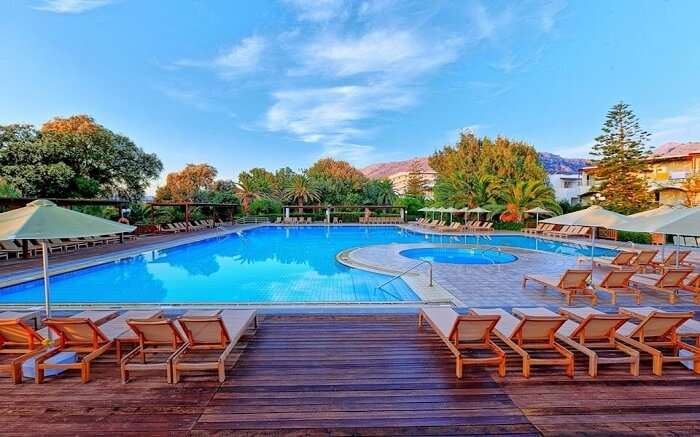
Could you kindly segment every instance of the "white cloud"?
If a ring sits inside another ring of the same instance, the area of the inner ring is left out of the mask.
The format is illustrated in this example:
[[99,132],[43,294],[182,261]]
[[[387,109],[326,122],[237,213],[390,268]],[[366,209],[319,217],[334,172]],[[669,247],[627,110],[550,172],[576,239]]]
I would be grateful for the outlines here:
[[302,141],[310,143],[317,143],[323,145],[325,154],[346,159],[356,163],[363,163],[367,155],[373,150],[372,146],[358,144],[356,140],[366,138],[369,130],[357,127],[357,124],[384,111],[396,111],[412,105],[415,100],[413,94],[385,83],[377,84],[344,86],[286,91],[280,91],[272,94],[276,101],[267,112],[264,124],[269,131],[290,133]]
[[250,36],[241,40],[240,43],[222,52],[212,59],[208,60],[180,59],[173,64],[178,67],[193,67],[212,68],[216,69],[225,77],[230,77],[242,73],[248,73],[256,70],[259,66],[263,54],[267,44],[265,38],[257,36]]
[[44,0],[42,5],[35,7],[35,9],[59,13],[71,13],[75,14],[84,12],[110,4],[113,0]]
[[340,77],[350,76],[365,73],[383,73],[394,76],[401,75],[415,76],[435,68],[449,63],[457,59],[461,40],[454,38],[449,38],[443,42],[436,42],[423,39],[410,31],[399,31],[380,30],[367,33],[357,38],[322,37],[307,46],[303,51],[307,70],[316,71],[326,71]]
[[346,6],[344,0],[285,0],[285,2],[293,7],[297,12],[297,16],[300,21],[319,22],[326,22],[339,17],[346,15]]
[[690,108],[683,113],[658,119],[651,124],[652,142],[657,145],[668,142],[681,142],[700,141],[700,104]]

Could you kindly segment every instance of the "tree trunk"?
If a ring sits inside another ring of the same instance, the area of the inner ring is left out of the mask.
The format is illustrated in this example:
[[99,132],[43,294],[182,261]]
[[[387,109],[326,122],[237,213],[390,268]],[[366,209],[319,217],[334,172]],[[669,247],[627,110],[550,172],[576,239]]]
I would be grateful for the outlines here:
[[303,215],[303,201],[300,197],[298,200],[298,207],[299,205],[298,213],[302,215]]

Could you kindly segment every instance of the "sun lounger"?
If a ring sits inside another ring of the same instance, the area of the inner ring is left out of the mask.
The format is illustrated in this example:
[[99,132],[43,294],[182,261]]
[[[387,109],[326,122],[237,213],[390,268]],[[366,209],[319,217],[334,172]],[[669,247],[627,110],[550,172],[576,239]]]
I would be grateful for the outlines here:
[[18,355],[7,362],[0,363],[0,372],[5,373],[9,373],[11,377],[11,381],[15,384],[21,383],[23,378],[22,371],[22,365],[26,360],[44,352],[45,348],[43,343],[44,338],[40,335],[20,317],[12,317],[10,312],[0,313],[0,354],[5,355]]
[[[122,383],[127,383],[131,371],[165,370],[167,382],[172,384],[172,359],[185,345],[185,341],[171,319],[157,319],[139,320],[133,319],[126,322],[138,337],[138,346],[122,358],[120,366]],[[158,362],[147,362],[147,357],[159,354],[166,354],[167,358]],[[138,355],[140,363],[131,362]]]
[[636,267],[638,271],[644,273],[649,268],[653,266],[653,261],[656,256],[658,252],[657,250],[641,250],[638,254],[633,263]]
[[[574,358],[572,353],[555,341],[555,333],[566,321],[564,317],[538,316],[527,316],[519,319],[502,309],[486,309],[472,308],[469,313],[484,316],[501,316],[494,330],[494,334],[523,358],[523,376],[529,379],[531,367],[536,365],[559,366],[564,366],[566,375],[573,378],[574,370]],[[530,351],[534,350],[548,350],[558,353],[559,358],[532,358]]]
[[[700,347],[700,321],[693,319],[689,319],[680,326],[677,331],[677,335],[681,338],[689,337],[694,339],[696,347]],[[636,307],[632,308],[620,308],[621,313],[627,314],[638,319],[643,319],[650,315],[653,312],[663,312],[662,310],[652,307]]]
[[[639,324],[627,322],[616,331],[616,338],[621,341],[641,351],[649,354],[652,358],[652,371],[654,375],[661,376],[664,362],[694,361],[696,373],[700,372],[700,349],[682,342],[678,333],[679,327],[693,318],[693,313],[660,312],[650,307],[637,307],[633,308],[620,308],[620,314],[629,316],[642,320]],[[561,308],[560,312],[573,320],[580,321],[592,314],[597,315],[604,315],[605,313],[589,307],[581,307],[577,308]],[[658,348],[673,348],[673,355],[666,355]],[[677,352],[682,349],[688,351],[690,356],[680,357]]]
[[[598,365],[603,364],[613,364],[622,363],[630,365],[630,373],[634,376],[639,376],[639,352],[617,340],[615,336],[617,330],[629,320],[629,316],[613,315],[591,315],[578,322],[567,320],[556,332],[556,338],[562,342],[589,357],[589,374],[592,378],[598,375]],[[556,317],[560,315],[545,308],[513,308],[513,313],[520,317]],[[617,356],[613,357],[602,356],[592,349],[601,349],[607,351],[622,352],[625,356],[621,357]]]
[[470,229],[474,231],[487,232],[493,231],[493,223],[491,222],[484,222],[483,224],[478,226],[470,227]]
[[594,258],[594,265],[599,266],[603,266],[620,270],[629,269],[636,269],[637,267],[633,264],[636,257],[638,253],[625,251],[620,251],[622,252],[618,252],[616,256],[612,258],[608,258],[598,257]]
[[[464,365],[498,365],[498,376],[505,376],[506,368],[506,356],[502,349],[491,340],[491,334],[501,316],[494,315],[481,316],[475,315],[460,315],[452,309],[447,307],[422,308],[417,322],[420,328],[425,320],[428,323],[448,347],[455,357],[456,361],[456,378],[462,378]],[[491,350],[495,356],[491,356],[482,358],[465,355],[464,352],[473,350]]]
[[[692,361],[694,373],[700,373],[700,348],[683,342],[678,332],[681,326],[694,318],[694,312],[663,312],[650,307],[642,307],[640,308],[620,308],[620,313],[640,319],[639,325],[630,324],[633,328],[621,328],[620,333],[626,335],[634,340],[631,345],[652,355],[653,363],[653,373],[659,377],[662,373],[662,365],[667,362],[675,362]],[[670,355],[664,354],[659,348],[671,348],[674,352]],[[690,353],[686,356],[679,355],[680,349]]]
[[533,281],[542,285],[546,288],[550,288],[561,292],[565,297],[566,304],[570,305],[573,297],[579,296],[591,298],[593,306],[597,303],[597,297],[594,290],[588,286],[587,281],[591,276],[591,270],[579,270],[569,269],[560,277],[555,277],[551,276],[526,274],[523,279],[523,289],[527,286],[527,281]]
[[122,348],[125,343],[137,343],[138,339],[135,334],[128,325],[127,321],[131,319],[152,319],[161,317],[163,310],[130,310],[107,322],[99,327],[107,337],[115,342],[116,360],[119,363],[121,359]]
[[663,274],[636,274],[630,279],[630,283],[634,284],[635,286],[648,288],[657,291],[668,294],[670,304],[676,303],[679,290],[684,290],[684,280],[693,272],[685,267],[681,269],[666,269]]
[[522,230],[524,233],[531,234],[536,234],[544,231],[544,230],[547,225],[548,224],[543,223],[539,223],[533,228],[525,228]]
[[[18,246],[14,241],[10,240],[6,240],[4,241],[0,241],[0,249],[7,254],[13,254],[17,258],[23,257],[23,251],[22,247]],[[33,250],[29,250],[28,252],[31,257],[33,254]]]
[[695,304],[700,304],[700,273],[695,273],[697,274],[690,275],[687,279],[683,284],[681,288],[684,291],[689,292],[695,294],[693,299]]
[[691,254],[691,251],[679,251],[677,258],[675,250],[666,256],[666,258],[658,262],[652,260],[651,267],[656,271],[662,271],[667,268],[682,267],[690,267],[691,265],[684,260]]
[[637,305],[639,305],[641,301],[641,293],[639,289],[630,285],[630,280],[635,273],[634,271],[625,270],[621,271],[609,271],[599,284],[593,286],[596,291],[600,291],[611,294],[612,298],[611,302],[614,306],[617,302],[617,294],[633,295],[635,298]]
[[0,313],[0,319],[15,319],[20,320],[26,323],[30,323],[33,328],[37,329],[39,325],[40,315],[40,311],[4,311]]
[[[44,320],[44,324],[54,333],[58,336],[57,346],[36,358],[35,363],[36,370],[35,381],[40,384],[44,381],[44,374],[47,369],[54,369],[67,370],[76,369],[81,371],[81,381],[86,384],[90,379],[90,371],[92,361],[106,352],[113,343],[100,329],[90,316],[102,321],[109,312],[87,311],[82,313],[88,317],[53,318]],[[47,363],[46,360],[62,352],[86,353],[77,363]]]
[[[175,355],[172,360],[172,372],[173,383],[179,383],[180,373],[187,371],[217,370],[219,383],[225,381],[225,360],[243,335],[251,328],[257,328],[256,312],[252,310],[225,310],[220,315],[212,316],[185,316],[178,318],[178,323],[185,334],[187,342],[185,348]],[[213,351],[218,354],[212,359],[205,359],[193,356],[201,351]],[[190,361],[191,357],[195,361]]]

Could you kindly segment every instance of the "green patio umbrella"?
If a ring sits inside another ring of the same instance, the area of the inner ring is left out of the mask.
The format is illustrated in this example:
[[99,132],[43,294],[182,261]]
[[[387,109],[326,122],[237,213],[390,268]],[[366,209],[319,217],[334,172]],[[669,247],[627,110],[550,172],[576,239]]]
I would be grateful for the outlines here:
[[50,315],[50,303],[47,240],[54,239],[88,237],[110,234],[131,232],[137,228],[133,226],[126,225],[60,207],[48,200],[38,199],[21,208],[13,210],[0,214],[0,240],[27,240],[34,239],[40,241],[42,249],[45,303],[47,319]]
[[525,211],[527,213],[536,215],[536,226],[538,226],[539,222],[539,214],[551,216],[556,214],[544,208],[540,207],[536,207]]

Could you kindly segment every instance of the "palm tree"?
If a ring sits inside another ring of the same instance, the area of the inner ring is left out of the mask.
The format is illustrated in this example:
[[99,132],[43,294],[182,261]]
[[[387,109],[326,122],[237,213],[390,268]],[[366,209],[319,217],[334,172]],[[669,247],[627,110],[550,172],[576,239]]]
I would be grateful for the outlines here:
[[320,191],[314,182],[307,175],[295,175],[291,180],[290,184],[285,191],[284,200],[296,202],[299,207],[299,214],[303,213],[303,206],[305,203],[316,202],[320,200]]
[[236,183],[235,190],[236,195],[240,200],[244,211],[247,212],[251,201],[259,197],[260,197],[256,187],[255,187],[250,178],[245,178]]
[[500,204],[493,209],[493,213],[501,212],[501,221],[522,222],[525,214],[526,210],[536,207],[543,207],[558,214],[562,213],[560,205],[556,202],[552,188],[542,181],[534,180],[528,181],[518,181],[506,187],[502,192],[500,199]]

